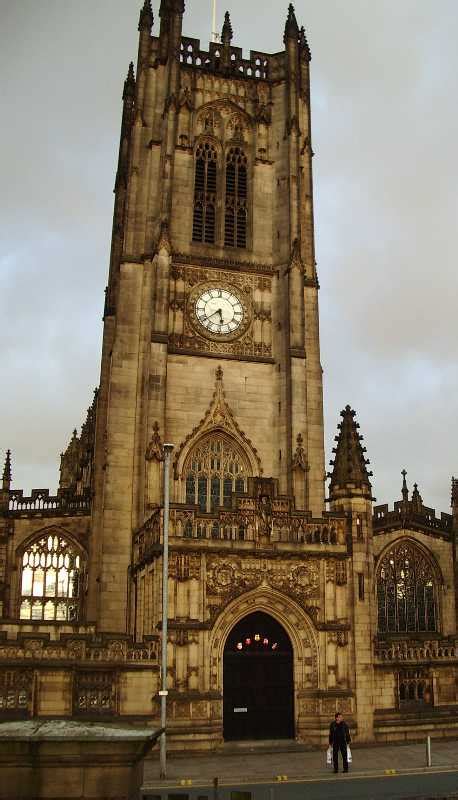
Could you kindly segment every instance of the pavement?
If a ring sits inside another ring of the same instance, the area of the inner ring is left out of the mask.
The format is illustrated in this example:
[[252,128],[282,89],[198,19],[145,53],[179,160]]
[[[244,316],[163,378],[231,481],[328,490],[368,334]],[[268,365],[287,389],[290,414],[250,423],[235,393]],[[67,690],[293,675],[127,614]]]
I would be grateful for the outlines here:
[[[189,755],[169,756],[167,762],[167,780],[160,780],[158,748],[153,751],[153,759],[145,762],[143,791],[146,795],[152,790],[186,785],[186,781],[192,781],[193,786],[211,786],[215,777],[221,786],[277,782],[279,777],[291,781],[345,781],[347,776],[333,774],[332,768],[326,767],[326,749],[311,750],[294,743],[277,743],[246,743],[242,745],[228,745],[211,755],[190,753]],[[458,738],[451,740],[431,740],[432,768],[426,768],[426,743],[367,746],[352,745],[353,762],[349,767],[353,777],[367,777],[438,772],[458,771]]]

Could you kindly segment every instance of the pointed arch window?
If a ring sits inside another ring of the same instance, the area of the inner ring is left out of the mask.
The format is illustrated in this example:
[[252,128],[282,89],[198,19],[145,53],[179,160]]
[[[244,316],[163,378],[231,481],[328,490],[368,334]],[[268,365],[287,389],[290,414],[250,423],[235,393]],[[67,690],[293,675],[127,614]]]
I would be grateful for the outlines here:
[[241,248],[247,247],[248,197],[247,157],[241,147],[231,147],[227,154],[226,161],[226,186],[225,209],[225,246]]
[[85,560],[81,551],[72,544],[63,536],[51,533],[47,536],[43,536],[31,543],[22,555],[21,591],[19,615],[21,620],[71,622],[78,620],[80,613],[80,598],[82,578],[85,568]]
[[432,566],[423,552],[411,541],[402,541],[392,546],[383,557],[378,569],[377,586],[378,628],[379,633],[433,632],[437,630],[437,584]]
[[196,151],[195,172],[194,206],[193,227],[193,241],[214,244],[216,236],[216,204],[217,182],[217,150],[208,142],[199,143]]
[[200,441],[191,452],[186,461],[184,468],[184,475],[186,491],[186,502],[190,504],[197,504],[202,512],[214,512],[220,507],[231,508],[233,493],[244,493],[247,489],[247,479],[249,471],[249,464],[244,454],[235,442],[222,434],[212,434]]

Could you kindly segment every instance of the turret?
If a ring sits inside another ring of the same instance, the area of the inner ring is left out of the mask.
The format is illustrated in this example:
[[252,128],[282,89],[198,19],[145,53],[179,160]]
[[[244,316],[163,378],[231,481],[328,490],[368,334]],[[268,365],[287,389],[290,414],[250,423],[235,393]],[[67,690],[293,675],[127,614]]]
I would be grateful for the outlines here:
[[369,462],[365,456],[366,448],[361,445],[363,438],[359,432],[359,425],[355,420],[355,412],[348,404],[341,413],[342,420],[338,427],[340,432],[335,438],[337,445],[333,450],[335,457],[331,463],[333,467],[329,491],[332,511],[344,511],[347,515],[347,545],[352,561],[353,579],[349,586],[348,608],[353,609],[353,633],[354,647],[352,655],[356,685],[358,736],[362,742],[371,737],[373,729],[373,670],[372,637],[376,627],[375,608],[373,604],[372,589],[374,578],[374,562],[372,520],[372,489],[369,477],[373,474],[366,469]]
[[332,473],[327,473],[330,479],[329,494],[329,501],[335,504],[342,500],[358,497],[371,501],[375,499],[372,496],[372,488],[369,478],[373,472],[368,472],[367,466],[370,462],[365,457],[366,448],[361,445],[363,438],[358,432],[360,426],[355,420],[355,411],[348,405],[341,412],[342,422],[338,424],[339,434],[334,438],[338,445],[332,450],[336,457],[330,463],[333,467]]

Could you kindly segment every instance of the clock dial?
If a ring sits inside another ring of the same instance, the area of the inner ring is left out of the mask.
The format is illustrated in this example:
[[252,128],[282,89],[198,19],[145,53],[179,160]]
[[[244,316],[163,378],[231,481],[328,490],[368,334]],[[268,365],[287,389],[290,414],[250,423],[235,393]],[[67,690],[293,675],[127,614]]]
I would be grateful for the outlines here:
[[209,288],[198,296],[195,303],[195,312],[198,322],[208,331],[213,334],[222,336],[235,333],[240,326],[244,318],[244,311],[243,306],[238,297],[229,290],[216,287],[214,288]]

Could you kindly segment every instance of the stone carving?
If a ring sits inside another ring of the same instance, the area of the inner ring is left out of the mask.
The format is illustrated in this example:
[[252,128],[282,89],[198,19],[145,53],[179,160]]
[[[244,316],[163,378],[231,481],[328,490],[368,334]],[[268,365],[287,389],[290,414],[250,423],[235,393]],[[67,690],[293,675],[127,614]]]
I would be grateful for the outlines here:
[[222,382],[223,378],[223,370],[219,366],[216,371],[216,385],[212,400],[205,416],[183,442],[177,450],[174,462],[174,471],[176,480],[180,477],[185,457],[194,444],[205,434],[217,429],[225,431],[241,444],[244,452],[249,457],[251,474],[262,474],[262,468],[259,456],[256,449],[243,431],[239,428],[232,411],[226,400]]
[[226,604],[236,597],[263,584],[268,585],[289,596],[297,602],[315,618],[318,611],[317,606],[307,601],[319,598],[319,565],[314,561],[300,562],[293,565],[279,564],[270,559],[227,557],[212,556],[207,559],[207,594],[210,599],[217,599],[217,603],[210,603],[212,617],[216,616]]
[[159,254],[161,250],[165,250],[169,256],[172,251],[171,243],[170,240],[169,229],[167,221],[163,220],[161,224],[160,232],[158,241],[157,246],[157,251]]
[[171,552],[169,560],[169,577],[179,581],[185,581],[191,579],[199,580],[200,576],[200,555],[192,555],[174,552]]
[[[239,270],[231,272],[217,262],[217,269],[205,269],[201,267],[174,264],[170,290],[170,305],[185,303],[186,313],[174,320],[174,329],[170,333],[169,343],[172,348],[179,351],[206,352],[270,358],[272,354],[271,309],[271,280]],[[243,321],[236,334],[223,338],[204,331],[196,319],[195,310],[195,302],[201,292],[212,287],[222,288],[236,294],[244,309]],[[263,296],[256,301],[262,307],[263,325],[253,326],[254,313],[253,308],[253,298],[255,291],[262,292]]]
[[318,701],[313,699],[304,699],[300,701],[300,709],[303,714],[313,714],[318,712]]
[[159,425],[157,421],[155,421],[153,427],[153,431],[151,439],[146,452],[146,460],[150,461],[154,460],[158,462],[162,462],[164,458],[162,441],[159,432]]
[[336,645],[339,647],[345,647],[348,643],[348,632],[339,630],[340,631],[334,631],[328,632],[328,642]]
[[326,582],[334,582],[336,578],[335,560],[331,559],[326,560]]
[[0,660],[5,661],[37,662],[44,663],[48,661],[67,661],[82,663],[125,663],[142,661],[157,663],[158,655],[158,641],[151,641],[137,644],[124,640],[97,638],[90,635],[80,640],[70,640],[60,639],[56,641],[30,640],[19,641],[11,640],[0,642]]
[[117,683],[117,676],[115,672],[107,671],[76,671],[74,681],[73,713],[87,715],[113,715],[116,711]]
[[336,561],[335,571],[336,577],[336,584],[340,586],[347,584],[347,567],[345,561]]
[[0,670],[0,715],[4,712],[10,713],[15,711],[22,712],[26,712],[31,710],[31,704],[33,681],[33,674],[32,670],[17,669]]
[[305,472],[309,470],[309,466],[307,462],[306,456],[305,449],[303,445],[303,438],[300,432],[296,438],[297,444],[296,450],[293,457],[292,464],[293,469],[296,468],[300,469]]

